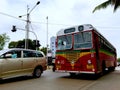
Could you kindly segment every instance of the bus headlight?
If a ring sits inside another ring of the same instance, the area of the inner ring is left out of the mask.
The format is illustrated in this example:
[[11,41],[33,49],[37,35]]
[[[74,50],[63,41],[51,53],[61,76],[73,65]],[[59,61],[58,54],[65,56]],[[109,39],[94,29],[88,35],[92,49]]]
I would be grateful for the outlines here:
[[57,64],[60,64],[60,61],[57,61]]
[[87,62],[88,64],[92,64],[91,60],[88,60]]

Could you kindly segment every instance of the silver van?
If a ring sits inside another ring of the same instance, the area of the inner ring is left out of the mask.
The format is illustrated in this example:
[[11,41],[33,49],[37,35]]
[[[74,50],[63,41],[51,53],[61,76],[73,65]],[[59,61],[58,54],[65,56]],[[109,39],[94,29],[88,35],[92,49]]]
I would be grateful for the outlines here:
[[39,51],[24,49],[14,48],[13,49],[1,50],[0,53],[0,79],[10,78],[15,77],[21,76],[32,75],[34,77],[39,78],[43,72],[44,71],[47,69],[47,64],[45,54],[44,56],[43,52]]

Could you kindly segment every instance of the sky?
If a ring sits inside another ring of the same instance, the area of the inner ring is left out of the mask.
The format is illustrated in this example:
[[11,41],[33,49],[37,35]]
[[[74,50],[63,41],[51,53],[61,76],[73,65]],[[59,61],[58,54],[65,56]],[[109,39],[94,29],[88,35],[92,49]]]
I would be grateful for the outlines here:
[[[52,36],[56,36],[56,34],[60,29],[70,27],[76,25],[88,24],[92,24],[108,41],[112,43],[113,47],[114,45],[117,51],[117,57],[120,57],[120,32],[120,21],[119,23],[120,15],[120,7],[114,14],[113,9],[113,8],[114,7],[110,6],[105,9],[102,9],[97,11],[94,13],[92,13],[93,9],[98,5],[105,1],[106,0],[40,0],[40,4],[36,6],[30,14],[30,19],[31,23],[30,26],[30,30],[36,33],[37,37],[38,41],[39,40],[42,46],[40,47],[45,47],[47,43],[47,29],[48,31],[48,44],[50,43],[50,39]],[[25,16],[27,13],[27,5],[30,11],[34,6],[35,6],[38,1],[39,0],[1,0],[0,5],[0,34],[7,33],[7,34],[10,38],[10,42],[13,41],[23,40],[25,38],[26,32],[21,30],[17,30],[17,32],[11,32],[12,26],[14,25],[18,28],[25,29],[27,16]],[[29,38],[33,40],[36,39],[35,35],[33,33],[29,32]],[[47,27],[47,21],[46,17],[48,16],[48,30]],[[18,17],[22,15],[25,15],[20,18]],[[6,47],[4,48],[7,48],[7,44]]]

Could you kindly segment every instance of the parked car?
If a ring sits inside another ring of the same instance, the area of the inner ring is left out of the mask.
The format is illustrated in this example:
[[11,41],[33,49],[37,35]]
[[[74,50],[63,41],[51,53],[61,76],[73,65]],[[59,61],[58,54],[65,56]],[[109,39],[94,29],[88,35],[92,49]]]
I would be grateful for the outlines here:
[[13,49],[1,50],[0,53],[0,77],[1,79],[15,77],[21,76],[32,75],[34,77],[39,78],[43,72],[44,71],[47,69],[47,63],[45,55],[44,56],[43,52],[39,51],[24,49],[15,48]]

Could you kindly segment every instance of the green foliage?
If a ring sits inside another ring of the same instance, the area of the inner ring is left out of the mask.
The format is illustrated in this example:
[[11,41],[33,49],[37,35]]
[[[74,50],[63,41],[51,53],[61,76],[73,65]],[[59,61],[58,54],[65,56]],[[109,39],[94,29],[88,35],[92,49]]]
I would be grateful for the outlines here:
[[[34,50],[36,50],[36,45],[37,47],[37,51],[38,49],[44,53],[46,55],[47,48],[45,47],[43,47],[39,49],[40,46],[40,44],[38,40],[37,41],[37,46],[36,44],[36,40],[30,40],[29,38],[28,42],[28,46],[30,46],[27,48]],[[14,41],[10,42],[8,47],[11,48],[25,48],[25,38],[24,40],[20,40],[15,42]]]
[[9,42],[10,39],[9,36],[8,37],[6,33],[3,34],[1,34],[0,37],[0,49],[1,51],[4,47],[6,42]]
[[9,43],[8,48],[15,48],[16,47],[18,42],[13,41]]
[[109,1],[107,1],[95,7],[95,10],[94,8],[93,13],[97,10],[99,10],[103,8],[103,9],[107,7],[107,6],[111,4],[111,2]]
[[97,10],[103,9],[110,5],[113,6],[114,6],[114,13],[120,6],[120,0],[108,0],[99,5],[94,8],[93,13]]
[[120,58],[118,58],[117,61],[120,62]]
[[42,51],[46,56],[47,50],[47,48],[45,47],[43,47],[39,50]]
[[[25,48],[25,39],[21,40],[18,40],[20,41],[14,42],[15,41],[10,42],[8,47],[11,48]],[[40,46],[40,44],[38,42],[39,45],[36,45],[35,41],[33,39],[33,41],[30,39],[28,39],[28,49],[36,50],[36,46],[37,48],[37,50]]]

